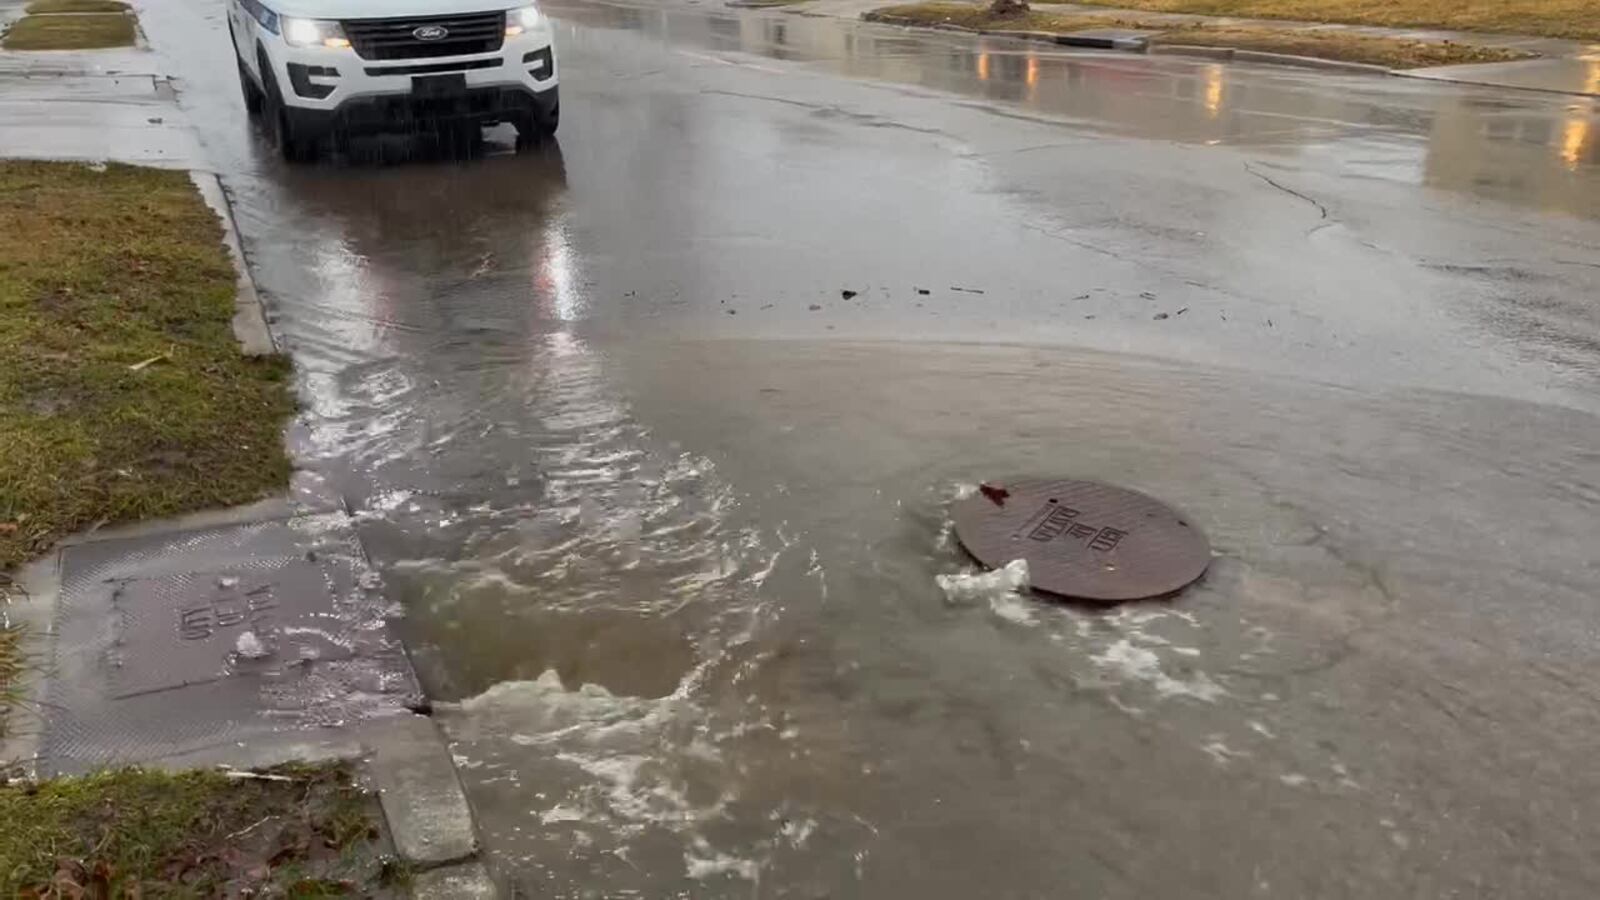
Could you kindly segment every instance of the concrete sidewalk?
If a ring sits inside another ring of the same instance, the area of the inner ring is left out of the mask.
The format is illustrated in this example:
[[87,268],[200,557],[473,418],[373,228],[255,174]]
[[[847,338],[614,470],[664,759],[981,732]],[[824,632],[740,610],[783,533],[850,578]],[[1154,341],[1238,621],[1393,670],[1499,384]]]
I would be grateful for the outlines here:
[[[1066,3],[1036,5],[1036,9],[1056,14],[1098,18],[1122,16],[1177,25],[1206,24],[1216,26],[1234,25],[1289,31],[1319,31],[1430,42],[1450,42],[1507,49],[1537,54],[1536,58],[1509,62],[1435,67],[1392,71],[1396,75],[1475,85],[1600,97],[1600,44],[1522,35],[1507,35],[1434,29],[1410,29],[1269,19],[1202,16]],[[780,8],[784,13],[857,19],[868,12],[895,4],[889,0],[818,0]]]
[[[161,70],[159,57],[142,46],[89,51],[0,51],[0,148],[0,156],[120,162],[169,168],[207,169],[199,143],[177,104],[174,89]],[[0,30],[21,16],[24,0],[0,0]]]

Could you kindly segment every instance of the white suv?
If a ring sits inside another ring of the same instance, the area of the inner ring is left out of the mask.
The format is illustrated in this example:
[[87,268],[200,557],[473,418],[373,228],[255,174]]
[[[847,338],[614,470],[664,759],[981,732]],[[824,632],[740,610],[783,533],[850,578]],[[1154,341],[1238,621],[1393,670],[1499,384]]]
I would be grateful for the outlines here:
[[554,133],[560,118],[556,63],[549,22],[529,0],[228,0],[229,25],[247,108],[260,114],[283,157],[296,161],[310,156],[321,138],[337,132],[431,128],[470,130],[500,122],[513,123],[523,144]]

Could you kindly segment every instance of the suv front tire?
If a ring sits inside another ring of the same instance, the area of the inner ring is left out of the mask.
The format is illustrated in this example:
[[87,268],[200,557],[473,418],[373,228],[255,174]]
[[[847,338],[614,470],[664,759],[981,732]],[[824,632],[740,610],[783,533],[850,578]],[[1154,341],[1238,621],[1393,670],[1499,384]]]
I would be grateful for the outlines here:
[[315,142],[297,135],[276,77],[272,75],[271,67],[264,49],[258,49],[258,64],[266,90],[261,107],[263,127],[281,158],[288,162],[299,163],[311,160],[315,154]]

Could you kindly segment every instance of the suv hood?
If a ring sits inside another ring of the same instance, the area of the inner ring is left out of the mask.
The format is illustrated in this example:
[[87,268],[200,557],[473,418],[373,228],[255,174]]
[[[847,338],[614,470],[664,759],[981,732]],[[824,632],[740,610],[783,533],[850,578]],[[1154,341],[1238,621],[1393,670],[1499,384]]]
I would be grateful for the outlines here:
[[282,15],[309,18],[337,19],[419,17],[505,10],[531,4],[532,0],[265,0],[266,6]]

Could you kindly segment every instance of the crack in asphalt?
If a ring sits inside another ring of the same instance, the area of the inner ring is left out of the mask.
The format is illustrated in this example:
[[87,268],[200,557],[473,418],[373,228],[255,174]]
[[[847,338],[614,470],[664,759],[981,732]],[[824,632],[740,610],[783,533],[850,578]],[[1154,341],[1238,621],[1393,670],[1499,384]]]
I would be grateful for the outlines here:
[[885,119],[874,115],[852,112],[836,105],[814,103],[775,96],[719,89],[703,88],[699,93],[704,94],[721,95],[768,101],[807,109],[830,116],[838,116],[868,127],[896,129],[937,136],[945,136],[944,132],[938,129],[918,127]]
[[1318,208],[1321,218],[1325,219],[1329,218],[1329,211],[1322,203],[1307,195],[1281,184],[1253,167],[1246,161],[1243,167],[1253,175],[1279,190],[1310,203]]
[[1120,261],[1126,259],[1123,255],[1115,251],[1080,239],[1076,239],[1036,224],[1024,222],[1021,226],[1026,230],[1033,231],[1049,238],[1116,259]]

